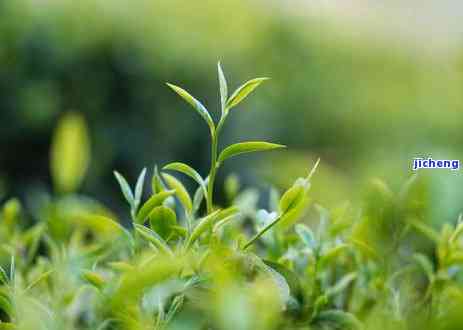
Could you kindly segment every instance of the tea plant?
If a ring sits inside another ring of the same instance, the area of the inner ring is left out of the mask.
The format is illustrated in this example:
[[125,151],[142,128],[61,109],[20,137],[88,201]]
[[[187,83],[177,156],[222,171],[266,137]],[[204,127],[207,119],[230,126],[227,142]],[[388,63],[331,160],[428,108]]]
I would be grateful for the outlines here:
[[[118,223],[115,215],[96,200],[81,196],[77,192],[88,166],[90,145],[83,119],[77,113],[65,116],[58,128],[52,150],[52,172],[56,193],[41,193],[30,206],[23,207],[16,198],[5,202],[0,215],[0,329],[225,329],[459,329],[462,319],[458,310],[463,306],[462,241],[463,226],[459,220],[455,227],[447,224],[438,231],[426,224],[423,180],[414,176],[396,193],[381,181],[373,179],[361,208],[345,203],[329,211],[318,204],[311,208],[310,185],[319,161],[305,177],[299,178],[281,196],[277,189],[269,189],[267,209],[258,208],[260,193],[251,188],[241,189],[238,177],[230,176],[225,180],[226,204],[216,204],[214,189],[217,172],[229,158],[245,153],[281,149],[283,145],[257,141],[240,142],[219,150],[220,132],[233,110],[267,78],[256,78],[245,83],[229,96],[225,75],[218,64],[221,112],[217,124],[206,108],[185,90],[172,84],[167,85],[185,100],[207,123],[211,140],[211,167],[204,176],[187,164],[174,162],[152,170],[149,194],[145,191],[148,171],[143,169],[132,187],[120,173],[113,172],[128,205],[131,225],[125,227]],[[173,172],[192,179],[198,186],[192,195]]]

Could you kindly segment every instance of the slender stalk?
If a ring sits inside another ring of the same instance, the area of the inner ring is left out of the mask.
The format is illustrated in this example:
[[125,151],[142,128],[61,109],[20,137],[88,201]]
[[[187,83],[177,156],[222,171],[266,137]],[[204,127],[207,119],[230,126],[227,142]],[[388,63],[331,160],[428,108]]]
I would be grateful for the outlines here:
[[215,179],[217,171],[219,164],[217,164],[218,150],[218,140],[219,134],[222,128],[225,121],[227,115],[223,115],[220,120],[215,130],[211,132],[211,166],[209,175],[209,179],[207,189],[207,196],[206,200],[207,206],[207,214],[213,213],[213,194]]
[[281,216],[279,216],[279,217],[269,224],[258,233],[252,238],[243,246],[243,250],[245,250],[250,246],[258,239],[270,229],[278,222],[281,220]]
[[217,131],[216,131],[212,133],[211,150],[211,165],[208,184],[207,193],[207,200],[206,198],[207,206],[207,212],[208,214],[212,213],[213,209],[213,195],[214,183],[216,174],[217,166],[216,168],[217,158]]

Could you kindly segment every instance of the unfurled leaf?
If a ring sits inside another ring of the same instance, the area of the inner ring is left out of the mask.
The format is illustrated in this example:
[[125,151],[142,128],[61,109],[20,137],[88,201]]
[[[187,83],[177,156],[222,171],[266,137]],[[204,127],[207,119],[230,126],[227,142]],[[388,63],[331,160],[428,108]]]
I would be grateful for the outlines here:
[[222,112],[222,116],[225,114],[228,96],[228,88],[226,79],[221,66],[220,62],[218,62],[218,76],[220,89],[221,105]]
[[135,229],[140,235],[143,238],[154,245],[154,246],[162,252],[170,255],[174,255],[172,251],[168,245],[164,240],[162,237],[161,237],[156,233],[150,229],[142,225],[138,224],[134,224],[135,228]]
[[310,185],[307,179],[298,178],[292,187],[287,190],[281,197],[279,205],[281,220],[278,225],[282,228],[287,228],[291,226],[302,214],[309,202],[308,193]]
[[13,198],[5,202],[5,203],[2,210],[2,215],[3,219],[2,224],[5,225],[11,230],[17,222],[22,209],[21,204],[18,199],[14,198]]
[[285,148],[285,146],[277,144],[265,142],[257,142],[252,141],[248,142],[237,143],[232,145],[225,148],[220,154],[218,159],[218,163],[221,163],[227,159],[241,154],[246,153],[271,150],[281,148]]
[[8,284],[8,277],[6,272],[0,265],[0,284],[8,285],[6,284]]
[[143,191],[143,187],[145,179],[146,172],[146,168],[144,168],[138,177],[135,189],[134,200],[134,209],[136,210],[140,204],[141,199]]
[[168,191],[163,191],[156,194],[150,197],[143,205],[138,212],[136,216],[136,222],[140,224],[144,223],[145,221],[148,217],[151,211],[156,207],[160,206],[168,197],[172,196],[175,192],[175,190],[166,190]]
[[357,277],[357,273],[349,273],[345,275],[334,285],[335,286],[329,288],[326,292],[327,297],[331,297],[336,295],[340,293],[346,289]]
[[177,197],[187,213],[191,213],[192,209],[192,203],[191,198],[189,194],[183,184],[177,179],[175,177],[165,173],[163,173],[162,176],[165,181],[170,189],[174,189]]
[[301,282],[300,281],[297,274],[283,265],[269,260],[263,260],[264,263],[282,275],[285,279],[289,286],[290,290],[292,296],[299,298],[303,294]]
[[173,231],[173,226],[176,226],[177,220],[175,212],[169,208],[164,206],[158,206],[153,209],[149,215],[150,227],[154,231],[166,240],[172,233]]
[[198,172],[188,165],[180,162],[175,162],[167,165],[162,168],[165,170],[171,170],[179,172],[184,174],[190,177],[196,181],[204,191],[204,193],[206,189],[204,181],[201,176]]
[[195,214],[198,212],[202,202],[207,194],[202,187],[198,187],[194,195],[193,200],[193,206],[192,213]]
[[322,256],[320,258],[320,265],[323,267],[330,264],[335,259],[342,253],[348,249],[349,245],[347,244],[340,244],[336,246],[331,248],[324,252]]
[[179,95],[196,110],[207,123],[209,127],[211,132],[213,132],[215,128],[214,122],[213,121],[209,113],[205,107],[203,106],[201,102],[200,102],[183,89],[179,87],[169,83],[166,84]]
[[90,159],[90,142],[86,124],[84,119],[79,113],[69,113],[61,118],[55,131],[51,148],[51,162],[50,166],[54,185],[58,191],[67,193],[75,191],[80,185],[85,175],[89,165]]
[[217,210],[199,220],[199,222],[194,229],[187,243],[186,247],[188,248],[205,232],[211,228],[217,219],[220,212],[220,210]]
[[314,235],[311,229],[305,225],[303,224],[298,224],[295,226],[295,230],[298,235],[303,243],[309,248],[314,251],[317,247],[317,243]]
[[228,110],[236,106],[264,81],[269,80],[269,78],[256,78],[251,80],[247,82],[241,86],[232,94],[228,100],[226,105],[226,109]]
[[412,256],[425,273],[427,277],[429,282],[432,282],[434,277],[434,267],[430,259],[426,256],[422,254],[418,253],[417,253]]
[[155,165],[153,170],[153,174],[151,182],[152,194],[156,194],[164,190],[164,187],[161,180],[158,170],[157,165]]
[[134,196],[130,187],[127,181],[121,174],[116,171],[113,172],[120,186],[122,192],[126,200],[131,207],[133,207],[135,203],[134,202]]
[[121,261],[117,261],[119,262],[112,262],[108,263],[109,267],[119,272],[133,271],[135,268],[134,266],[128,263]]
[[106,281],[103,276],[96,272],[92,271],[84,271],[82,274],[82,278],[87,282],[99,289],[102,289],[106,283]]
[[319,313],[314,321],[317,323],[326,323],[330,324],[337,329],[355,330],[359,330],[363,328],[362,323],[351,313],[345,312],[341,310],[327,310]]

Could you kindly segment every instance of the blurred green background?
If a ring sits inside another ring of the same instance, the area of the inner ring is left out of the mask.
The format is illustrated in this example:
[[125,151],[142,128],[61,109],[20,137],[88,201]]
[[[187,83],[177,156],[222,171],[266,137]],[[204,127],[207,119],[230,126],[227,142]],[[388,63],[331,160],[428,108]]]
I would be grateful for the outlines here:
[[[188,163],[205,173],[209,165],[209,143],[206,124],[163,84],[171,82],[184,87],[204,103],[217,119],[219,102],[216,62],[221,61],[232,89],[249,78],[267,76],[272,77],[234,113],[224,130],[222,145],[236,141],[261,139],[287,144],[287,151],[245,157],[230,162],[220,174],[219,183],[231,172],[238,173],[244,185],[252,184],[264,189],[270,184],[285,188],[299,175],[306,173],[319,156],[323,161],[313,183],[316,202],[329,206],[348,200],[357,201],[365,183],[371,177],[385,178],[395,188],[411,174],[411,159],[418,155],[462,160],[463,144],[463,57],[457,42],[450,47],[443,46],[448,35],[437,20],[416,24],[406,15],[399,17],[396,13],[409,13],[407,8],[383,11],[387,6],[366,11],[369,2],[353,1],[336,11],[309,5],[304,2],[250,1],[212,1],[190,2],[174,0],[51,1],[16,0],[0,2],[0,193],[2,197],[17,195],[26,199],[37,191],[51,190],[49,159],[53,132],[61,115],[72,110],[84,115],[90,132],[91,162],[81,190],[119,211],[124,206],[111,170],[118,169],[133,182],[142,167],[178,160]],[[436,221],[454,221],[463,203],[463,181],[461,173],[439,170],[425,174],[430,217]],[[457,26],[444,19],[444,23],[458,33]],[[440,33],[430,34],[438,25]],[[422,34],[408,33],[415,29]]]

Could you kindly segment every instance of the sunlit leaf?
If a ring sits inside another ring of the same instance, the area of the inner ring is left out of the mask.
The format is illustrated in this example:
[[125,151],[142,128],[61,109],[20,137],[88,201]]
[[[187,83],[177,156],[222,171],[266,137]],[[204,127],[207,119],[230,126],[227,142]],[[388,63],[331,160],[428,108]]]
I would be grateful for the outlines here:
[[106,281],[102,275],[96,272],[87,270],[82,273],[82,277],[85,281],[99,289],[102,289],[106,283]]
[[193,230],[193,231],[187,243],[187,248],[191,247],[192,244],[204,233],[208,230],[212,228],[213,225],[217,219],[220,212],[220,210],[217,210],[212,213],[199,220],[199,222]]
[[121,174],[116,171],[113,172],[120,186],[120,188],[126,200],[131,207],[133,207],[135,203],[134,202],[134,196],[130,187],[127,181]]
[[155,245],[155,247],[159,249],[162,252],[170,255],[174,254],[166,242],[156,233],[150,229],[142,225],[138,224],[134,224],[135,229],[140,236],[149,242]]
[[283,145],[265,142],[259,142],[252,141],[248,142],[237,143],[232,145],[225,148],[220,154],[218,158],[218,163],[221,163],[227,159],[241,154],[246,153],[262,151],[266,151],[281,148],[285,148],[285,146]]
[[205,120],[209,127],[212,133],[214,131],[215,127],[214,123],[209,113],[202,103],[200,102],[192,96],[185,90],[179,87],[169,83],[166,84],[179,95],[197,111],[204,120]]
[[156,194],[150,197],[143,205],[138,212],[136,216],[136,222],[140,224],[144,223],[145,221],[148,217],[151,211],[156,207],[160,206],[168,197],[172,196],[175,192],[175,190],[166,190],[168,191],[163,191]]
[[298,224],[294,227],[297,234],[298,234],[301,240],[306,246],[312,250],[315,250],[317,247],[317,243],[314,235],[311,229],[305,225],[303,224]]
[[153,209],[149,215],[149,220],[151,229],[165,239],[166,239],[172,234],[173,228],[176,224],[177,220],[175,212],[169,208],[164,206],[158,206]]
[[90,160],[90,143],[86,124],[84,119],[79,113],[68,113],[60,119],[54,134],[51,149],[51,172],[54,184],[57,190],[61,192],[73,192],[79,187],[86,173]]
[[134,204],[134,209],[136,210],[140,204],[141,199],[143,191],[143,187],[145,179],[146,173],[146,168],[144,168],[140,174],[137,180],[136,187],[135,185]]
[[218,62],[218,76],[220,89],[221,105],[222,112],[222,116],[225,114],[228,96],[228,91],[227,82],[221,66],[221,62]]
[[256,78],[248,81],[237,89],[234,92],[229,98],[227,102],[226,108],[229,110],[237,105],[244,99],[255,89],[263,82],[270,79],[269,78],[262,78]]
[[187,213],[191,213],[193,207],[190,195],[189,194],[183,184],[177,179],[174,176],[164,173],[162,175],[163,178],[166,182],[169,188],[175,190],[175,193],[177,197]]
[[346,312],[341,310],[327,310],[319,313],[316,318],[314,322],[321,323],[328,323],[335,327],[340,329],[353,330],[359,330],[363,328],[362,323],[351,313]]
[[196,181],[204,191],[205,192],[206,191],[206,187],[204,181],[201,176],[198,172],[188,165],[180,162],[175,162],[167,165],[162,168],[165,170],[171,170],[179,172],[184,174],[190,177]]

